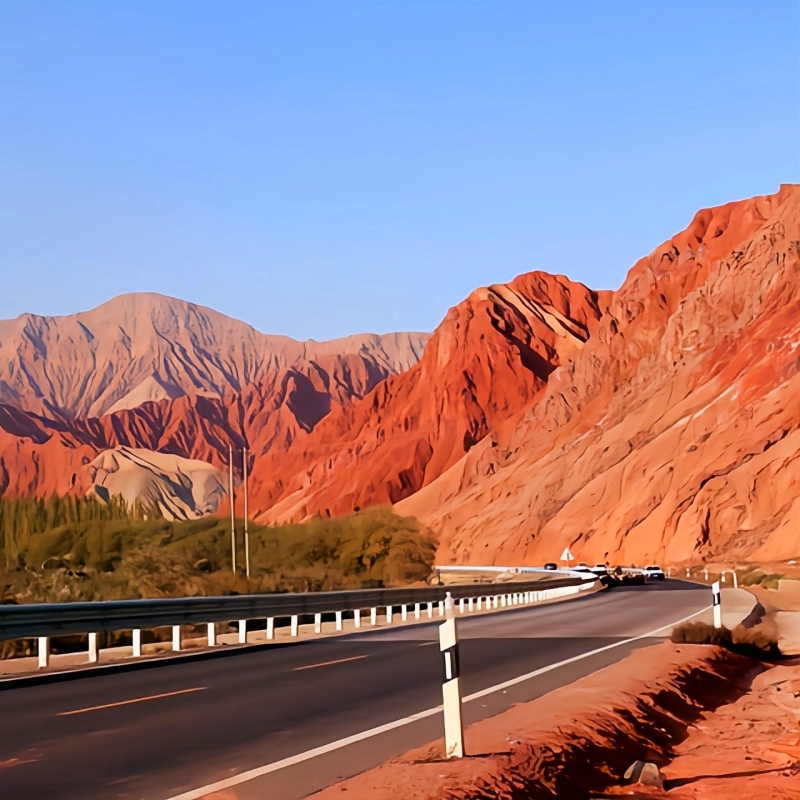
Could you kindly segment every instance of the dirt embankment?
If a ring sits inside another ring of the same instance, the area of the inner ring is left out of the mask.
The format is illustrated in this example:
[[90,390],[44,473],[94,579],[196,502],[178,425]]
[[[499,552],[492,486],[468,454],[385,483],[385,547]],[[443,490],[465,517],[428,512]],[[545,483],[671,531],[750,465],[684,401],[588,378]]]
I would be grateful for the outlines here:
[[[625,660],[538,699],[471,726],[466,733],[466,747],[470,757],[456,762],[442,759],[442,742],[433,743],[314,795],[314,800],[387,800],[401,797],[411,800],[526,800],[544,798],[591,798],[598,792],[613,791],[628,767],[636,760],[651,761],[664,768],[671,762],[682,743],[693,742],[690,730],[704,730],[716,709],[741,699],[754,679],[768,667],[718,647],[665,643],[637,651]],[[694,775],[687,764],[684,779]],[[697,775],[706,767],[698,763]]]

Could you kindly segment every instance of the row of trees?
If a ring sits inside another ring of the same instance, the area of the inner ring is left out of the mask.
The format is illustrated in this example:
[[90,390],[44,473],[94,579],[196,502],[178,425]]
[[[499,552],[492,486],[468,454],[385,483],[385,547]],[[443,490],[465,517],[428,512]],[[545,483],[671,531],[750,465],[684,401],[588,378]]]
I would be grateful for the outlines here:
[[111,497],[106,503],[92,497],[59,497],[55,495],[47,499],[25,497],[19,498],[7,498],[0,495],[0,540],[6,569],[17,564],[19,554],[24,550],[33,535],[63,526],[92,521],[137,520],[152,518],[153,512],[138,504],[130,508],[121,496]]

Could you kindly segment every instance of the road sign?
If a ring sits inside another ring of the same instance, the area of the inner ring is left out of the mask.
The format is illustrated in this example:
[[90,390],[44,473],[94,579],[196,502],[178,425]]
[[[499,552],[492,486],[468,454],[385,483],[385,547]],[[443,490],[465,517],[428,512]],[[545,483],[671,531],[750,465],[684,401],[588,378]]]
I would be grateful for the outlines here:
[[569,562],[575,558],[571,553],[568,547],[566,547],[563,552],[560,558],[561,561]]

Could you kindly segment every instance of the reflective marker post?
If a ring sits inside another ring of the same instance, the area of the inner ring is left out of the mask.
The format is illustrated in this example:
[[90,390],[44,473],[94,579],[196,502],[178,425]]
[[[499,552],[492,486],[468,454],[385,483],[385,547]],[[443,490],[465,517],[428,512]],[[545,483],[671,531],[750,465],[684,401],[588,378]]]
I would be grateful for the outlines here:
[[721,615],[721,598],[720,583],[717,581],[712,584],[713,606],[713,612],[714,628],[722,628]]
[[454,600],[448,591],[444,604],[446,620],[439,627],[440,649],[444,657],[443,703],[445,735],[445,758],[464,757],[463,733],[459,671],[458,639],[456,625]]

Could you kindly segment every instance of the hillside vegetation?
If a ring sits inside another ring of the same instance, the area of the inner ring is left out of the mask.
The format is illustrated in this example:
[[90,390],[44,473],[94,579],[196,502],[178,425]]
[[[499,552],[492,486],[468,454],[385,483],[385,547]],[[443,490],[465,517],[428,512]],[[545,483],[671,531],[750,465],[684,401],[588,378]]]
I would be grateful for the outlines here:
[[166,521],[141,508],[129,510],[118,500],[106,505],[90,499],[6,500],[0,497],[0,587],[2,603],[44,602],[174,596],[192,596],[255,592],[309,591],[405,585],[427,579],[432,570],[436,544],[433,536],[413,519],[399,517],[386,508],[377,507],[343,517],[272,527],[249,523],[251,566],[251,580],[244,578],[243,520],[237,520],[237,575],[232,574],[230,521],[211,517],[192,521]]

